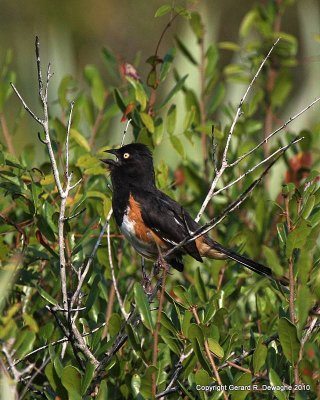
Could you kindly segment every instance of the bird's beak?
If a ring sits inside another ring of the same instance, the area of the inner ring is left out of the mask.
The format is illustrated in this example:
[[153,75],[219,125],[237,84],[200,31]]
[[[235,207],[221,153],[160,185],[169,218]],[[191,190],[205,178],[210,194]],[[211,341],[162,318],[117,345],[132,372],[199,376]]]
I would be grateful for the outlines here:
[[[119,164],[118,160],[110,159],[100,159],[100,161],[108,165],[109,169],[110,167],[114,167],[118,165],[120,165]],[[104,151],[113,155],[117,156],[117,150],[113,149],[109,150]]]

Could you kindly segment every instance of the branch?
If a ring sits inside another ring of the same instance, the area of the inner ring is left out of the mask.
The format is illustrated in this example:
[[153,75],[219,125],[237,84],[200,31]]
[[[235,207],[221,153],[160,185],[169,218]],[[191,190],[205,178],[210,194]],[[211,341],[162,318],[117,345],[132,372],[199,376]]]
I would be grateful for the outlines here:
[[250,83],[241,99],[238,107],[233,121],[231,125],[224,150],[220,169],[217,172],[213,180],[209,191],[201,207],[195,220],[197,223],[200,219],[204,211],[208,204],[211,199],[214,192],[215,188],[223,173],[228,166],[227,156],[232,136],[237,122],[242,112],[242,107],[245,100],[253,85],[261,71],[265,63],[269,57],[275,46],[276,46],[280,39],[277,39],[260,65],[256,73]]
[[[255,170],[262,165],[268,161],[276,155],[280,153],[282,155],[284,150],[288,149],[288,145],[279,148],[267,157],[253,167],[246,171],[246,172],[230,183],[219,189],[213,192],[212,197],[216,196],[216,195],[225,190],[229,188],[244,178]],[[303,137],[299,137],[301,138],[295,138],[290,144],[290,146],[299,142],[305,138]]]
[[128,119],[125,129],[124,129],[120,145],[120,147],[123,147],[126,135],[130,124],[132,120],[133,119]]
[[230,169],[231,168],[238,164],[240,162],[245,158],[254,152],[270,139],[276,134],[287,127],[287,126],[301,115],[308,110],[318,102],[319,102],[320,98],[320,97],[318,97],[311,103],[301,110],[296,114],[292,117],[289,118],[282,126],[278,128],[270,134],[262,141],[257,145],[249,151],[241,156],[236,160],[233,163],[229,164]]

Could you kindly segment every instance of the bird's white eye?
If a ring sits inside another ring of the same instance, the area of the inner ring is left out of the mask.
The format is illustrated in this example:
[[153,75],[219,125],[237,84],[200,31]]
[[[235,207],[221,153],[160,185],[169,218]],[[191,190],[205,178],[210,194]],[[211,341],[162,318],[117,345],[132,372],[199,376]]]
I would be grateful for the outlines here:
[[123,157],[124,159],[128,159],[130,156],[130,154],[128,153],[124,153]]

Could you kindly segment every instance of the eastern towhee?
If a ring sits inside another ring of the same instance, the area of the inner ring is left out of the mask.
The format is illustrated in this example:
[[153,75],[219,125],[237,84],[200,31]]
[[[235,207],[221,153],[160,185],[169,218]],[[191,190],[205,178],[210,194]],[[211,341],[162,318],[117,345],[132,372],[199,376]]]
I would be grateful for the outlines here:
[[[142,144],[128,144],[118,149],[106,151],[116,156],[116,160],[110,159],[100,160],[108,165],[108,169],[110,170],[113,190],[112,205],[116,222],[123,234],[139,254],[148,259],[157,260],[160,251],[164,254],[200,227],[183,207],[156,187],[152,155],[148,147]],[[224,259],[228,258],[238,262],[246,267],[259,274],[276,280],[270,268],[243,256],[223,246],[210,238],[207,233],[193,241],[188,243],[171,255],[167,261],[174,268],[179,271],[183,271],[182,254],[188,254],[201,263],[203,257],[215,259]],[[286,285],[286,278],[277,280]]]

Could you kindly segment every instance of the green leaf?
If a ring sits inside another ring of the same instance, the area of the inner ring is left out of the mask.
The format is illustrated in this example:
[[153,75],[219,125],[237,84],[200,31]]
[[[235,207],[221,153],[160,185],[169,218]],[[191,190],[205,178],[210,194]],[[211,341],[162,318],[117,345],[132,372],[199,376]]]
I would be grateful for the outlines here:
[[[271,386],[276,387],[278,386],[279,388],[283,386],[283,383],[276,372],[275,373],[274,369],[270,368],[269,373],[269,379]],[[287,397],[284,391],[278,390],[273,390],[275,397],[279,400],[286,400]]]
[[214,354],[219,358],[223,358],[224,356],[224,351],[222,347],[220,345],[216,340],[212,338],[207,338],[210,351]]
[[172,64],[174,58],[176,53],[176,49],[174,48],[170,48],[166,54],[161,65],[160,70],[160,78],[159,78],[161,82],[165,80],[171,68]]
[[179,38],[178,36],[175,36],[175,41],[176,39],[177,46],[182,53],[192,64],[197,66],[198,64],[198,63],[189,50]]
[[181,90],[188,76],[188,74],[187,74],[179,80],[176,84],[171,90],[159,107],[159,109],[160,109],[165,106],[176,93]]
[[182,285],[177,285],[179,286],[175,286],[173,289],[174,294],[182,301],[181,305],[186,308],[189,309],[192,304],[192,302],[189,294],[186,290]]
[[189,340],[197,339],[202,347],[204,342],[204,335],[202,330],[199,325],[195,324],[196,323],[191,323],[188,329],[188,331],[187,336]]
[[68,93],[68,91],[74,89],[76,85],[75,81],[72,75],[66,75],[61,81],[58,90],[58,97],[60,105],[64,108],[68,107],[70,102],[69,102],[67,97]]
[[216,312],[217,308],[217,306],[214,298],[212,297],[207,304],[205,309],[204,320],[203,319],[204,324],[207,324],[212,319]]
[[156,16],[156,18],[164,15],[168,13],[172,10],[172,6],[167,4],[160,6],[157,10],[154,16],[155,18]]
[[121,318],[119,314],[113,313],[110,318],[109,321],[108,329],[111,336],[113,336],[117,335],[121,328],[121,322],[122,324]]
[[65,367],[64,366],[62,373],[61,380],[63,385],[67,390],[70,399],[75,400],[82,400],[81,389],[81,375],[78,369],[70,365],[69,365]]
[[200,370],[196,372],[195,377],[195,382],[197,385],[206,386],[210,385],[211,381],[212,383],[212,379],[211,376],[207,373],[208,372],[204,370]]
[[298,359],[300,348],[300,342],[297,335],[297,330],[294,324],[293,324],[286,318],[280,318],[278,326],[279,338],[285,356],[289,362],[293,365],[295,365]]
[[276,275],[280,276],[283,274],[283,270],[278,256],[275,250],[264,245],[263,246],[263,253],[266,258],[267,262],[267,264],[272,270]]
[[180,155],[183,159],[185,156],[185,154],[183,145],[179,138],[176,136],[171,135],[170,138],[171,143],[174,148]]
[[141,106],[141,111],[145,110],[147,102],[147,96],[143,87],[141,83],[138,81],[134,79],[129,76],[126,76],[126,78],[131,85],[133,86],[135,93],[135,97],[138,103],[139,102]]
[[182,333],[187,337],[188,335],[188,330],[190,326],[190,322],[193,317],[192,311],[186,310],[184,314],[181,326]]
[[152,366],[147,367],[144,374],[141,379],[140,393],[141,393],[144,399],[151,399],[152,397],[152,375],[155,373],[157,377],[157,372],[158,372],[156,367],[152,365]]
[[245,37],[246,37],[253,26],[257,18],[257,13],[256,9],[252,9],[246,14],[241,23],[239,31],[240,36],[244,38]]
[[137,307],[140,313],[143,324],[152,332],[153,332],[153,323],[151,315],[150,306],[146,295],[143,290],[142,286],[137,282],[136,282],[134,286],[134,296]]
[[86,138],[77,130],[73,128],[71,128],[70,131],[70,137],[74,139],[77,143],[87,151],[89,152],[90,151],[90,147],[88,142]]
[[304,207],[301,214],[302,218],[307,219],[311,213],[314,207],[315,203],[315,197],[314,195],[310,195]]
[[301,333],[305,325],[309,312],[310,308],[312,307],[313,299],[312,295],[309,289],[305,284],[304,286],[300,286],[298,290],[296,303],[297,305],[297,309],[298,325],[299,333]]
[[[235,381],[234,385],[237,386],[250,386],[251,384],[251,374],[249,373],[244,373]],[[232,391],[232,400],[244,400],[250,391],[248,390],[236,390]]]
[[294,249],[300,249],[305,245],[308,235],[311,231],[311,227],[309,226],[304,222],[302,224],[288,234],[286,249],[286,255],[288,259],[291,256]]
[[56,306],[58,304],[57,301],[52,296],[39,286],[37,286],[37,288],[41,297],[43,298],[49,303]]
[[91,383],[94,376],[95,368],[93,364],[89,362],[88,362],[86,367],[84,376],[81,382],[81,394],[84,395],[89,387],[90,383]]
[[115,101],[119,108],[123,113],[126,111],[126,105],[119,90],[116,87],[113,92],[114,97]]
[[240,46],[237,43],[224,41],[219,43],[219,48],[221,49],[228,50],[236,52],[240,50]]
[[175,327],[168,316],[163,312],[161,314],[161,325],[162,325],[167,329],[174,334],[178,333]]
[[89,83],[91,90],[92,98],[94,103],[98,109],[102,109],[104,105],[105,101],[105,89],[99,72],[95,66],[93,65],[87,65],[85,68],[84,73],[85,77]]
[[277,76],[275,84],[271,93],[271,105],[274,107],[278,107],[282,105],[284,103],[288,96],[292,88],[293,83],[292,82],[292,78],[288,73],[288,71],[283,72],[281,73]]
[[200,14],[196,12],[192,12],[194,13],[191,13],[190,24],[192,30],[197,38],[198,42],[200,42],[204,35],[204,27],[201,18]]
[[283,223],[278,223],[277,226],[277,231],[279,240],[282,245],[285,245],[286,243],[286,232],[285,227]]
[[171,135],[174,133],[174,132],[176,124],[176,105],[172,104],[169,109],[167,113],[166,122],[166,129],[170,136]]
[[207,109],[209,114],[214,112],[222,102],[225,96],[225,86],[223,82],[219,82],[215,88],[209,101],[208,100],[208,104]]
[[154,127],[154,123],[152,118],[149,114],[142,112],[141,111],[140,116],[142,121],[145,126],[148,130],[149,132],[154,133],[155,128]]
[[197,292],[201,301],[205,303],[208,300],[206,290],[205,285],[202,279],[201,273],[200,272],[200,268],[198,267],[196,271],[194,284]]
[[257,343],[253,356],[253,366],[254,374],[257,374],[265,363],[267,355],[267,346],[263,344],[263,339],[264,338],[260,337]]
[[29,330],[25,330],[21,332],[20,331],[16,343],[15,341],[14,347],[15,351],[14,355],[16,359],[20,359],[32,350],[33,350],[33,345],[35,341],[36,337],[35,333]]
[[206,371],[210,374],[211,377],[212,373],[210,369],[210,367],[201,349],[200,343],[199,342],[197,338],[193,338],[195,339],[192,339],[192,346],[196,356],[201,365],[204,369]]
[[190,18],[190,12],[184,7],[179,4],[174,7],[174,11],[180,15],[188,19]]
[[164,132],[164,126],[163,121],[161,117],[158,117],[155,122],[155,128],[153,136],[153,140],[155,145],[159,145],[162,141]]

